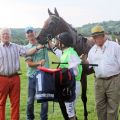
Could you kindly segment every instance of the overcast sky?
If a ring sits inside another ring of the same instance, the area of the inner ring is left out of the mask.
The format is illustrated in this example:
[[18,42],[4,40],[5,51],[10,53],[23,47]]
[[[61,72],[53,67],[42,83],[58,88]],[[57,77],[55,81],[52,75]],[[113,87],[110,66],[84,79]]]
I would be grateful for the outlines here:
[[56,6],[60,16],[64,18],[67,22],[71,24],[75,27],[81,26],[88,23],[98,22],[112,20],[120,20],[120,0],[0,0],[0,27],[24,28],[25,27],[29,26],[38,27],[42,27],[44,22],[48,17],[48,13],[47,10],[49,7],[52,12]]

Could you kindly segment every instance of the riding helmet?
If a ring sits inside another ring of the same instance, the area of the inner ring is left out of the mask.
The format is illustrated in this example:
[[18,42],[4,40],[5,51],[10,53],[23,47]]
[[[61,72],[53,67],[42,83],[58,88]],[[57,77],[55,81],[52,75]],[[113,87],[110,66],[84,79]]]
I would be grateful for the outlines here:
[[70,33],[66,32],[62,32],[64,33],[59,34],[57,38],[59,41],[67,47],[72,47],[73,43],[73,39]]

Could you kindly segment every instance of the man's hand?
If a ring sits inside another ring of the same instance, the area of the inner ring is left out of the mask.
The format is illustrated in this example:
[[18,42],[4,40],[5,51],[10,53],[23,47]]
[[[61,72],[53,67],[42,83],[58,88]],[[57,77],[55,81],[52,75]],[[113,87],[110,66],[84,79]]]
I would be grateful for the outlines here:
[[42,48],[44,48],[44,45],[39,44],[39,45],[26,51],[26,56],[28,56],[32,55],[37,51]]
[[26,63],[27,63],[29,67],[33,67],[44,66],[45,62],[45,59],[43,59],[37,62],[34,62],[30,60],[27,60]]
[[44,47],[45,46],[40,44],[36,46],[36,50],[38,50]]
[[41,59],[43,60],[38,61],[38,65],[43,66],[44,66],[45,62],[45,59]]

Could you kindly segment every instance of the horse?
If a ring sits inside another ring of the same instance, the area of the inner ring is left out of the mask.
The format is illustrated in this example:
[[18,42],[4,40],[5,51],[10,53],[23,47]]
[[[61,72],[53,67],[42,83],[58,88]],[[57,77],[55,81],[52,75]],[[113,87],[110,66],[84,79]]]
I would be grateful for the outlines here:
[[[72,35],[73,39],[73,47],[77,52],[79,56],[82,54],[83,54],[87,55],[90,49],[93,45],[94,44],[93,41],[89,41],[88,39],[84,37],[80,34],[78,34],[76,29],[74,28],[61,17],[59,16],[59,12],[58,14],[56,7],[53,14],[48,8],[48,10],[49,18],[46,20],[43,26],[43,27],[40,32],[36,39],[37,39],[38,42],[42,44],[47,44],[49,39],[51,40],[51,39],[56,37],[59,34],[63,32],[68,32]],[[82,89],[81,98],[83,102],[84,108],[84,120],[88,120],[88,115],[87,108],[86,104],[87,106],[87,98],[86,94],[87,86],[87,75],[92,73],[94,72],[92,68],[90,70],[88,66],[84,65],[83,66],[83,70],[80,82],[81,82]]]

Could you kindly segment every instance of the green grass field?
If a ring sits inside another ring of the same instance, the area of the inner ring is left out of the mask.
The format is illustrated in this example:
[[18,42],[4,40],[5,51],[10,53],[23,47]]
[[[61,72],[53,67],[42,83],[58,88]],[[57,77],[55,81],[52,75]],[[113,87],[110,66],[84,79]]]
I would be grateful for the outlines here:
[[[20,101],[21,99],[20,110],[20,120],[26,120],[26,111],[27,95],[27,86],[28,88],[27,84],[26,69],[26,65],[23,58],[21,60],[21,69],[22,73],[21,78],[21,97]],[[88,100],[87,104],[88,112],[88,120],[97,120],[95,109],[94,92],[94,82],[93,75],[89,75],[91,76],[88,76],[88,85],[87,94]],[[55,103],[54,108],[54,113],[53,110],[53,102],[49,102],[49,109],[48,116],[48,120],[63,120],[63,119],[58,103]],[[84,120],[83,117],[84,117],[83,110],[83,105],[81,100],[79,96],[79,99],[77,99],[76,110],[78,118],[78,120]],[[35,102],[35,120],[39,120],[40,106],[40,104]],[[9,98],[6,105],[6,120],[9,120],[10,118],[10,107]],[[50,59],[53,60],[55,60],[56,59],[54,55],[50,55]],[[51,66],[53,68],[57,66]]]

